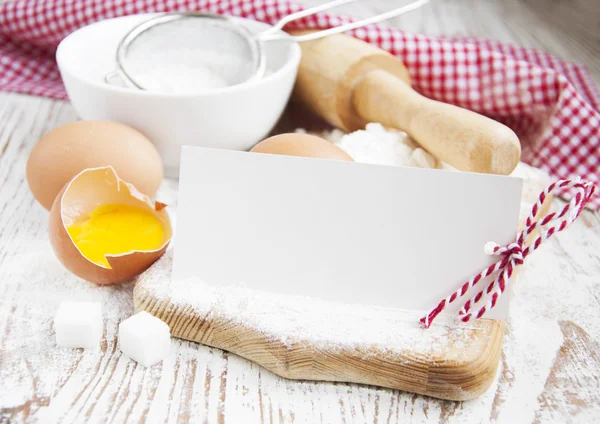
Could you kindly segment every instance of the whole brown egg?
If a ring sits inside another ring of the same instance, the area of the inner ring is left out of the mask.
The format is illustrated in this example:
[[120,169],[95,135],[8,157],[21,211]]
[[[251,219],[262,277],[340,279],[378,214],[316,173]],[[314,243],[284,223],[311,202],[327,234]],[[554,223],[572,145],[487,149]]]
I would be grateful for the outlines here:
[[348,161],[354,161],[351,157],[339,147],[325,139],[313,135],[302,133],[285,133],[268,138],[254,146],[250,152],[306,157]]
[[163,168],[160,156],[151,141],[139,131],[120,123],[105,121],[77,121],[59,127],[46,134],[33,149],[27,162],[26,171],[27,181],[35,199],[49,211],[57,195],[72,178],[85,169],[112,166],[122,179],[131,183],[143,193],[153,198],[163,178]]

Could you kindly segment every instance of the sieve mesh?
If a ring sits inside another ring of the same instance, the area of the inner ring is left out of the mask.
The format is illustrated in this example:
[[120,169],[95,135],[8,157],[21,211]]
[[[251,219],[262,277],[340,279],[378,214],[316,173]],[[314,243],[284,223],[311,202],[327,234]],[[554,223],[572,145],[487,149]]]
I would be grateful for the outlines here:
[[109,73],[104,78],[109,85],[118,77],[118,83],[142,89],[175,93],[190,93],[224,87],[262,78],[265,70],[263,43],[269,41],[304,42],[358,28],[398,16],[416,9],[426,4],[429,0],[417,0],[398,8],[365,19],[352,21],[339,26],[295,36],[286,35],[282,30],[288,23],[356,0],[333,0],[314,7],[298,11],[283,18],[275,25],[259,34],[252,34],[235,18],[199,12],[179,12],[160,15],[136,27],[127,34],[117,48],[117,70]]
[[155,22],[133,34],[125,43],[121,52],[120,62],[123,69],[131,80],[140,87],[148,90],[177,93],[203,91],[238,84],[255,77],[261,66],[260,47],[249,32],[233,20],[209,15],[171,15],[168,20]]

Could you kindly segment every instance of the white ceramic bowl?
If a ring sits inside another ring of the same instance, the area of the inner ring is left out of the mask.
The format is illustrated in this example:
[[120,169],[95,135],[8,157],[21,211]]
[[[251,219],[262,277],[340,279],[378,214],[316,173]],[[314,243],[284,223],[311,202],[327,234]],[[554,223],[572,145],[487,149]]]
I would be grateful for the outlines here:
[[[60,43],[56,55],[61,75],[71,102],[80,118],[88,120],[108,120],[120,122],[140,130],[154,142],[163,159],[166,175],[176,177],[179,168],[181,145],[191,145],[239,150],[249,149],[268,134],[279,118],[290,96],[294,83],[301,54],[297,43],[287,42],[274,42],[266,44],[267,74],[263,79],[204,93],[176,94],[162,94],[135,90],[106,84],[103,79],[107,73],[116,69],[115,54],[119,40],[133,27],[154,15],[144,14],[104,20],[77,30]],[[254,33],[269,28],[266,24],[243,19],[243,23]]]

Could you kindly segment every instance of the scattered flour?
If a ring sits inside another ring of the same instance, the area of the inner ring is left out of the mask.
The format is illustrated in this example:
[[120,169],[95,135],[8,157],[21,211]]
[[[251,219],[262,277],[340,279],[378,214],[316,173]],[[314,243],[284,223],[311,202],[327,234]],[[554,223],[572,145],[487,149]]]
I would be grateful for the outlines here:
[[433,349],[440,353],[466,342],[484,327],[478,321],[462,326],[452,317],[443,317],[438,325],[424,331],[418,322],[419,312],[369,306],[344,304],[307,297],[276,294],[250,289],[243,284],[224,287],[215,287],[196,279],[174,282],[170,278],[172,258],[169,250],[143,277],[139,284],[154,297],[161,299],[169,297],[171,306],[178,308],[193,308],[195,314],[209,319],[231,322],[261,333],[269,340],[289,347],[298,344],[336,351],[349,349],[362,352],[367,356],[376,352],[387,351],[399,353],[407,349],[429,355]]
[[[116,341],[119,323],[133,313],[133,284],[102,287],[86,283],[73,276],[60,265],[47,242],[46,227],[47,211],[31,206],[31,199],[27,198],[15,212],[16,222],[9,213],[0,215],[3,239],[11,243],[11,248],[0,260],[0,404],[7,412],[24,410],[31,404],[31,414],[48,422],[79,422],[86,416],[94,422],[123,421],[129,417],[163,417],[178,413],[176,406],[185,404],[191,397],[194,414],[215,413],[220,394],[218,388],[228,360],[215,351],[190,342],[174,341],[175,354],[160,365],[146,369],[119,355]],[[145,286],[159,296],[172,296],[174,303],[190,303],[199,311],[232,318],[261,329],[271,339],[288,345],[309,342],[333,348],[359,347],[371,344],[397,351],[407,348],[427,350],[434,346],[443,347],[454,331],[459,331],[453,339],[465,342],[481,323],[456,328],[450,320],[425,332],[415,323],[416,314],[394,310],[337,304],[324,301],[253,292],[241,285],[221,293],[201,283],[189,281],[176,287],[170,283],[171,252],[167,252],[143,278]],[[577,297],[588,291],[578,290],[559,296],[566,280],[597,293],[597,279],[577,274],[557,242],[533,255],[528,267],[523,270],[510,310],[511,320],[505,346],[507,375],[517,381],[502,379],[500,397],[507,410],[537,409],[536,400],[546,381],[551,360],[561,346],[562,336],[556,323],[557,319],[574,319],[593,337],[599,337],[596,296]],[[105,328],[100,350],[60,349],[55,345],[53,319],[59,304],[65,300],[99,301],[103,304]],[[392,149],[397,152],[395,164],[410,165],[414,152],[398,145],[414,146],[403,133],[393,133],[377,146],[379,127],[371,124],[366,131],[370,141],[336,131],[326,134],[357,159],[383,164]],[[293,411],[299,416],[298,402],[305,401],[308,408],[322,408],[325,403],[337,404],[343,386],[315,386],[301,382],[289,387],[268,373],[262,373],[262,387],[264,399],[280,399],[289,408],[289,389],[294,391]],[[352,392],[365,394],[361,401],[370,409],[374,397],[380,410],[391,409],[397,397],[409,411],[427,400],[359,385]],[[568,232],[579,231],[578,237],[563,237],[564,248],[572,252],[581,252],[580,241],[584,240],[590,247],[589,262],[582,262],[579,269],[588,269],[598,275],[597,241],[587,227],[577,225]],[[525,178],[524,203],[530,206],[547,177],[521,164],[519,169]],[[250,387],[260,385],[244,361],[231,355],[229,359],[229,379],[238,378]],[[494,390],[456,410],[457,418],[474,411],[487,414],[495,397]],[[166,179],[160,196],[171,205],[175,205],[176,182]],[[255,404],[253,397],[235,399],[237,379],[227,386],[228,399]],[[429,417],[438,413],[436,403],[427,402]],[[192,382],[182,378],[188,372],[200,377]],[[105,415],[108,410],[113,414],[111,420]],[[190,394],[181,386],[189,386]],[[581,261],[589,257],[580,254]],[[318,395],[321,403],[313,400]]]

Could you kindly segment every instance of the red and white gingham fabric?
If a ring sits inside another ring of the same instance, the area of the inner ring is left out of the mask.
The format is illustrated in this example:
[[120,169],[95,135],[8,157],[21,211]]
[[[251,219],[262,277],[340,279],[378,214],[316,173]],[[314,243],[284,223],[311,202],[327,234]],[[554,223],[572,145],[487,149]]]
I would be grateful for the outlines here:
[[[352,31],[355,37],[377,45],[402,59],[410,72],[414,88],[429,97],[471,109],[503,122],[515,130],[523,145],[523,161],[548,171],[554,177],[565,179],[576,176],[600,184],[600,95],[585,67],[561,61],[544,52],[481,39],[437,37],[411,34],[380,24]],[[302,8],[290,1],[278,0],[29,0],[10,1],[0,3],[0,90],[25,93],[61,99],[67,99],[54,58],[55,48],[62,39],[74,30],[98,20],[136,13],[197,10],[241,16],[271,23]],[[292,27],[330,27],[352,19],[325,13],[295,22]],[[600,198],[592,202],[594,208],[600,207]]]

